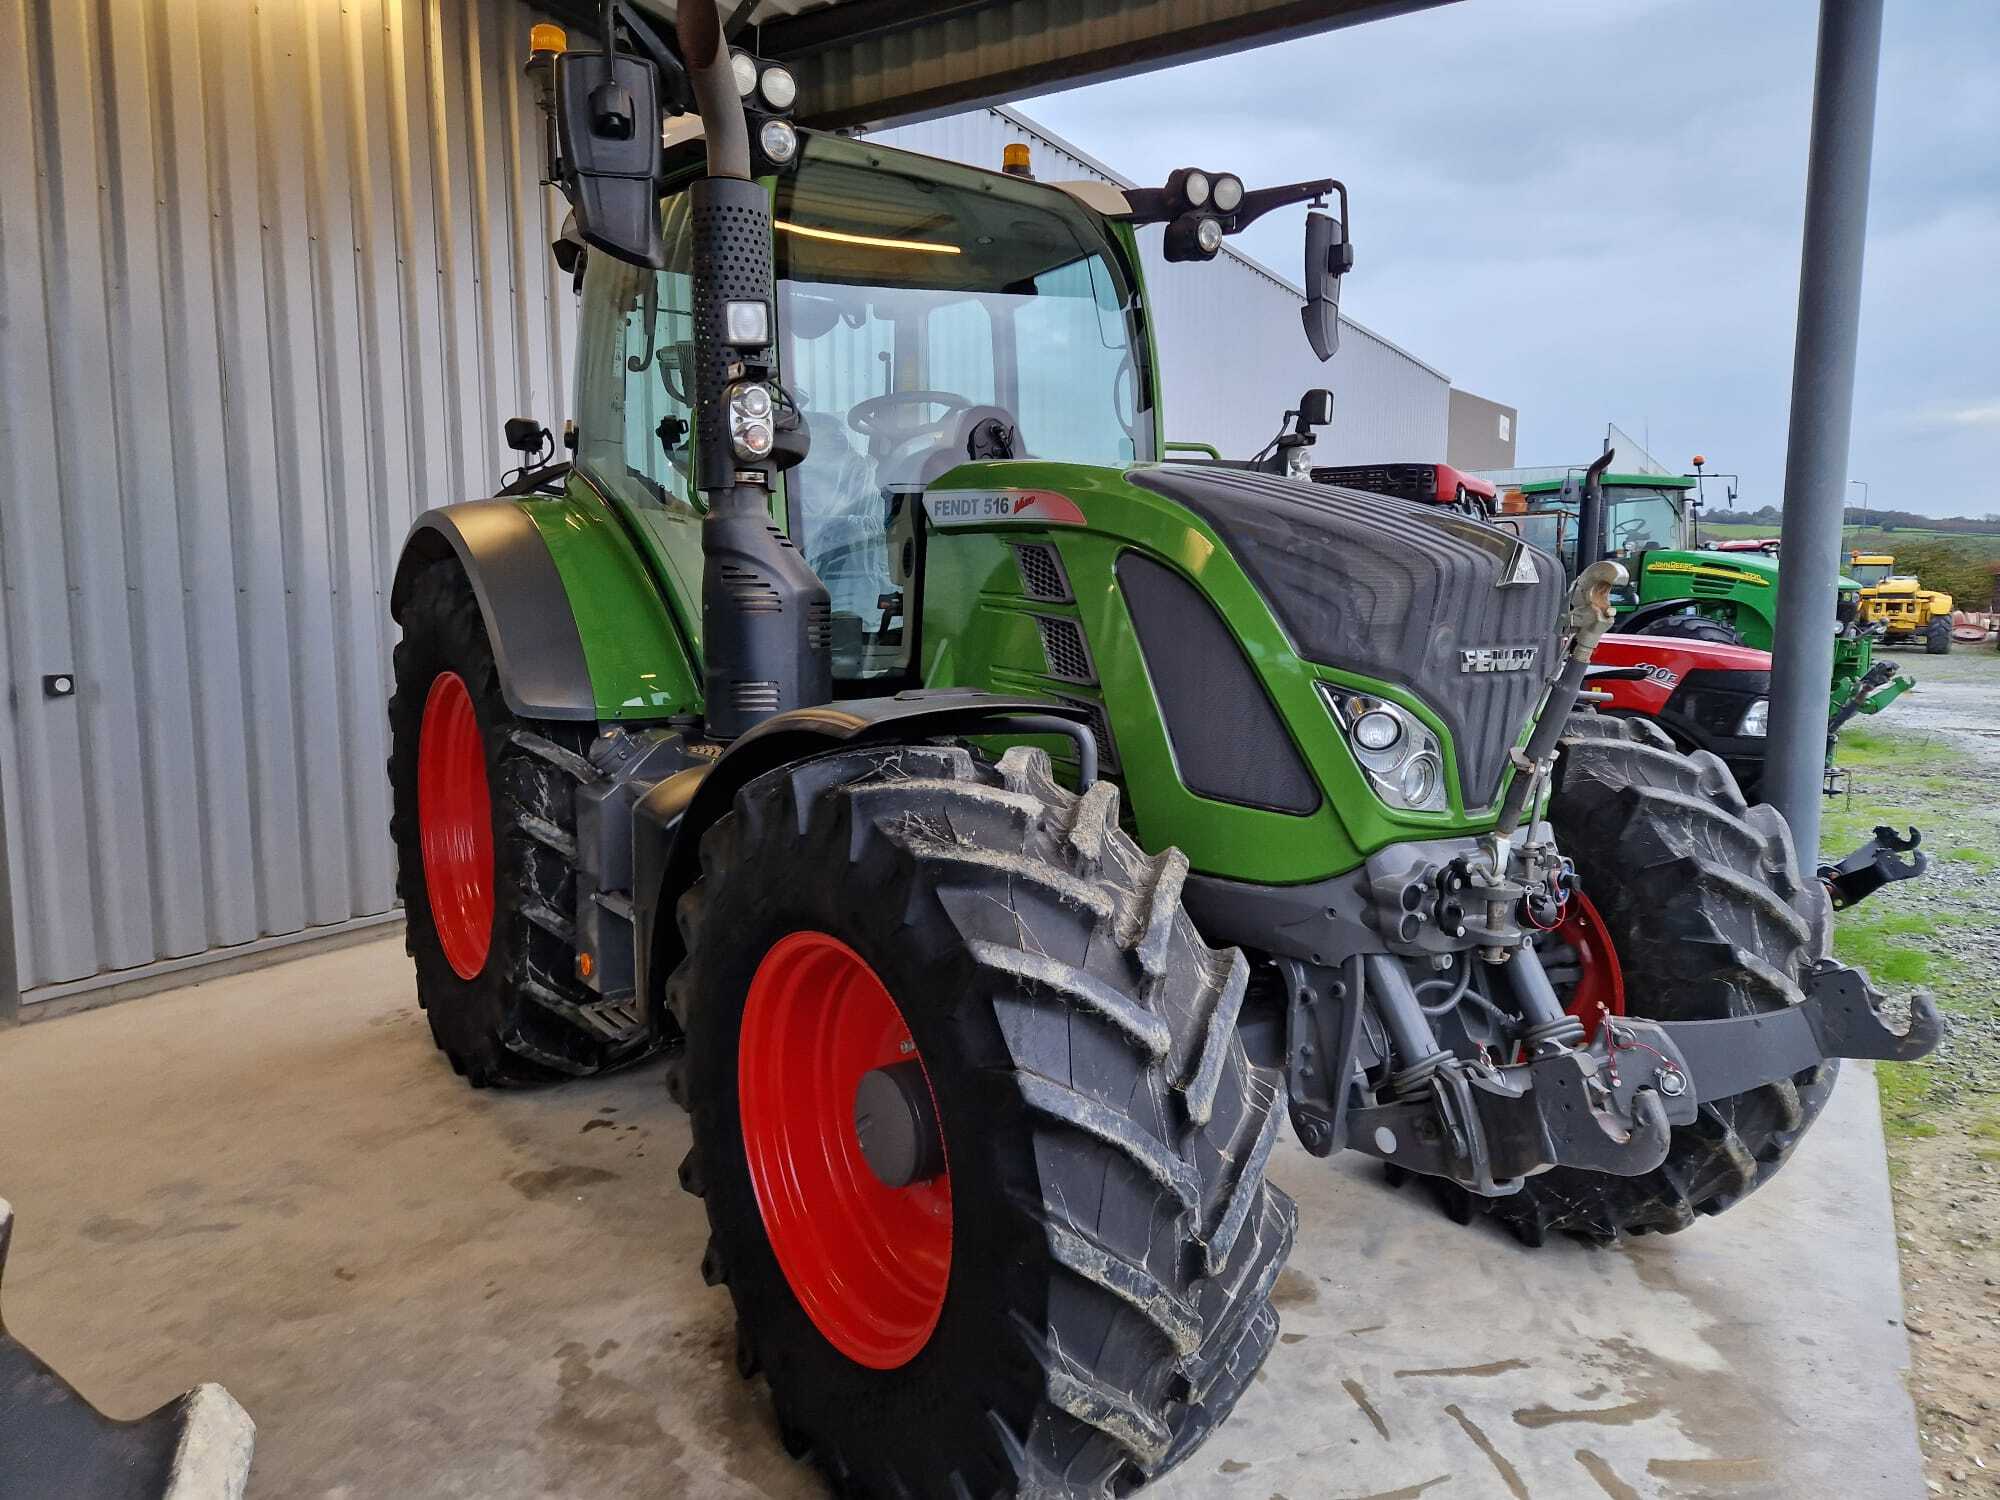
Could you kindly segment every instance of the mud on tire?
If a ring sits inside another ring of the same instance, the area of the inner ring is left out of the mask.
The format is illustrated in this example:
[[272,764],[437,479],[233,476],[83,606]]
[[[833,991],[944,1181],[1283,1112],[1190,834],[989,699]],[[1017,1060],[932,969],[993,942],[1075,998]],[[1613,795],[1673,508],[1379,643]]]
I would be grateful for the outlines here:
[[[679,906],[688,955],[670,983],[670,1003],[686,1031],[685,1087],[695,1135],[682,1184],[703,1197],[712,1233],[703,1274],[727,1285],[738,1319],[739,1369],[765,1373],[788,1449],[813,1456],[844,1496],[1120,1495],[1184,1458],[1227,1413],[1263,1362],[1278,1329],[1269,1294],[1294,1237],[1295,1209],[1263,1175],[1282,1117],[1278,1076],[1250,1065],[1233,1025],[1249,976],[1240,952],[1206,948],[1179,906],[1186,861],[1176,850],[1148,858],[1117,828],[1118,789],[1102,782],[1080,798],[1056,784],[1042,752],[1016,748],[993,766],[954,746],[840,750],[751,781],[702,843],[703,875]],[[778,940],[804,930],[835,936],[871,965],[901,1010],[932,1085],[948,1158],[953,1230],[944,1302],[929,1340],[899,1368],[865,1368],[830,1344],[795,1295],[772,1250],[746,1163],[737,1047],[752,976]]]
[[[651,1043],[636,1011],[606,1006],[574,977],[574,789],[590,771],[585,759],[592,726],[523,721],[505,705],[490,643],[469,580],[455,558],[430,563],[416,576],[402,612],[403,640],[395,647],[389,770],[393,794],[391,834],[398,856],[398,892],[406,911],[406,946],[415,962],[419,997],[438,1047],[472,1086],[534,1083],[591,1073],[642,1054]],[[485,964],[471,979],[461,978],[444,955],[426,888],[418,793],[418,755],[426,702],[435,678],[456,672],[470,693],[483,745],[493,824],[494,918]]]
[[[1577,865],[1580,882],[1605,920],[1623,968],[1629,1014],[1665,1021],[1718,1018],[1775,1009],[1802,1001],[1801,977],[1830,944],[1831,907],[1820,882],[1800,873],[1786,822],[1768,805],[1746,806],[1726,765],[1707,752],[1681,755],[1656,725],[1584,713],[1573,717],[1564,737],[1551,818],[1559,846]],[[1668,1160],[1648,1175],[1625,1178],[1561,1168],[1529,1179],[1519,1194],[1496,1200],[1473,1199],[1532,1245],[1554,1229],[1602,1239],[1646,1232],[1673,1232],[1734,1205],[1777,1173],[1830,1094],[1839,1066],[1831,1061],[1788,1080],[1702,1106],[1694,1124],[1674,1129]]]

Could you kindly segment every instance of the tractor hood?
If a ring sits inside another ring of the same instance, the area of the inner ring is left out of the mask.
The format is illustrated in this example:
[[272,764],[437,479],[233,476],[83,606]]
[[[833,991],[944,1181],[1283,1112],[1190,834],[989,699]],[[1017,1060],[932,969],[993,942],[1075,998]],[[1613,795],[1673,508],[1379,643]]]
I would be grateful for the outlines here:
[[[1686,583],[1689,595],[1726,595],[1740,587],[1776,589],[1780,571],[1778,558],[1764,554],[1699,550],[1655,549],[1641,552],[1632,561],[1635,573],[1668,575]],[[1856,581],[1843,575],[1836,586],[1842,591],[1855,591],[1861,587]]]
[[1451,737],[1465,807],[1486,808],[1497,797],[1509,756],[1556,666],[1556,626],[1565,586],[1559,563],[1505,531],[1435,507],[1221,466],[1169,464],[1130,470],[1129,481],[1187,508],[1220,538],[1262,596],[1302,659],[1407,689],[1439,716]]

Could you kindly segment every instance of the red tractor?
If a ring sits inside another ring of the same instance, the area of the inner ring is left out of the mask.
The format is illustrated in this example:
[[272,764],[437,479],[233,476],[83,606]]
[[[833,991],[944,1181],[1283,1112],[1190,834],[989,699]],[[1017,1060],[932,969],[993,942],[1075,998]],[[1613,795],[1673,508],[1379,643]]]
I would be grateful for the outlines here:
[[1764,765],[1771,656],[1767,651],[1687,638],[1614,634],[1603,637],[1593,659],[1587,686],[1609,695],[1599,710],[1616,716],[1648,718],[1659,725],[1682,751],[1707,750],[1726,761],[1747,801],[1757,801]]

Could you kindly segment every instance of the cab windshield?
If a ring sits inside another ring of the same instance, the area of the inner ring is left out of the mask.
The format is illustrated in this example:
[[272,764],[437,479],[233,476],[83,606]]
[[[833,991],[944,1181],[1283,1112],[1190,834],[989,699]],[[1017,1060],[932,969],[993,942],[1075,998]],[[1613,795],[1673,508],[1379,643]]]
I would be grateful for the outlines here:
[[1656,486],[1606,486],[1607,540],[1612,551],[1619,555],[1630,555],[1651,548],[1677,548],[1682,546],[1681,519],[1685,492]]
[[1855,564],[1846,570],[1849,577],[1865,587],[1873,586],[1881,583],[1892,575],[1893,564],[1869,563]]
[[1099,220],[1061,191],[837,138],[807,136],[799,169],[780,179],[773,206],[782,370],[810,432],[809,456],[786,476],[792,531],[832,595],[835,675],[856,678],[901,672],[908,664],[904,627],[914,550],[916,496],[951,469],[973,458],[1030,458],[1115,466],[1154,456],[1154,423],[1135,299],[1119,255]]

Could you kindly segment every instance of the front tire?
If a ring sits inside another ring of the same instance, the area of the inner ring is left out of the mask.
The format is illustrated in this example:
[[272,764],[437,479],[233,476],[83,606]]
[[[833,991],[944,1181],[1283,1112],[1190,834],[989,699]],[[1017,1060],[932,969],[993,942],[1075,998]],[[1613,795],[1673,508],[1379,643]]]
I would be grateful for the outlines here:
[[638,1008],[605,1004],[575,978],[574,794],[590,732],[582,726],[524,721],[507,707],[477,601],[461,564],[442,558],[416,576],[402,610],[403,636],[394,653],[395,687],[389,706],[393,803],[391,833],[398,855],[398,891],[406,911],[406,946],[415,963],[418,993],[437,1046],[472,1086],[537,1083],[593,1073],[644,1054],[651,1040]]
[[[1801,1003],[1801,980],[1829,945],[1831,911],[1822,885],[1799,872],[1788,826],[1772,807],[1746,805],[1724,763],[1706,751],[1684,756],[1651,724],[1580,713],[1566,731],[1549,821],[1613,942],[1628,1014],[1661,1021],[1723,1018]],[[1674,1233],[1734,1205],[1775,1175],[1826,1102],[1837,1075],[1837,1062],[1826,1062],[1791,1079],[1702,1105],[1695,1123],[1674,1129],[1668,1159],[1652,1173],[1628,1178],[1561,1167],[1531,1178],[1513,1197],[1477,1201],[1531,1245],[1553,1230],[1605,1240],[1646,1232]]]
[[[1080,798],[1054,783],[1043,753],[1017,748],[992,767],[956,746],[842,750],[752,780],[702,842],[703,876],[680,904],[688,955],[670,985],[670,1002],[686,1030],[685,1089],[695,1136],[682,1183],[704,1198],[712,1234],[703,1274],[727,1284],[738,1318],[739,1368],[765,1372],[788,1449],[813,1455],[843,1496],[1120,1495],[1183,1459],[1229,1411],[1269,1352],[1278,1324],[1268,1296],[1293,1238],[1295,1210],[1263,1173],[1282,1118],[1280,1077],[1250,1064],[1234,1028],[1249,970],[1240,952],[1206,948],[1180,908],[1181,855],[1146,856],[1117,828],[1117,788],[1102,782]],[[919,1062],[940,1145],[928,1178],[891,1190],[870,1174],[850,1114],[859,1078]]]
[[1941,655],[1948,654],[1952,647],[1953,635],[1950,619],[1934,619],[1926,629],[1926,653],[1932,655]]

